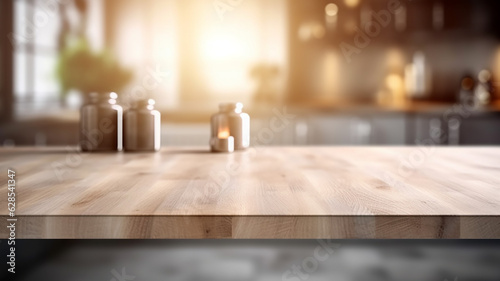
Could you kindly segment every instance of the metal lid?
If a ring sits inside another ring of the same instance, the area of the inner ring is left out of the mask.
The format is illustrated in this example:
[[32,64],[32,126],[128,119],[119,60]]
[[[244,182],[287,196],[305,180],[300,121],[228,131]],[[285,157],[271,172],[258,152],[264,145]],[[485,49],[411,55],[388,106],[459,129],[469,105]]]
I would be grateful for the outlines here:
[[132,106],[137,107],[154,106],[155,104],[155,100],[153,99],[141,99],[133,101]]
[[96,92],[90,92],[86,97],[89,102],[109,101],[114,101],[115,104],[118,97],[118,95],[114,92],[104,93]]

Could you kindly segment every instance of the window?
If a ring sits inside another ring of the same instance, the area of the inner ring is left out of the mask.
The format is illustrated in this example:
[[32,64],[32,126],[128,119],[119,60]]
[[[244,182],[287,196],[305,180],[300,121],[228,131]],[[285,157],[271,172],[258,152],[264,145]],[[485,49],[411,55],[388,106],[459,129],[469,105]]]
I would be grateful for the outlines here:
[[[51,112],[55,109],[61,109],[60,97],[61,91],[56,75],[56,66],[60,49],[64,46],[65,37],[63,33],[65,29],[71,31],[81,24],[81,18],[73,1],[55,1],[15,0],[14,7],[14,34],[11,39],[14,45],[14,89],[17,117],[26,117]],[[87,5],[87,23],[85,27],[85,33],[91,43],[102,46],[102,20],[100,20],[102,11],[102,2],[98,0],[84,0]]]

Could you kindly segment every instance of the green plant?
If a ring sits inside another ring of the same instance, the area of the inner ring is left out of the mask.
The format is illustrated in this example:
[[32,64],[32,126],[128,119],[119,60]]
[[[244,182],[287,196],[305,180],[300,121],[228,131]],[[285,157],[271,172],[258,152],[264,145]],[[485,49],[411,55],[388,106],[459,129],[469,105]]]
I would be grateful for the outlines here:
[[82,39],[64,49],[60,54],[56,71],[57,77],[61,85],[63,98],[71,89],[79,90],[83,93],[98,92],[119,92],[129,83],[132,78],[132,72],[121,65],[112,54],[107,51],[94,52],[90,47],[86,40]]

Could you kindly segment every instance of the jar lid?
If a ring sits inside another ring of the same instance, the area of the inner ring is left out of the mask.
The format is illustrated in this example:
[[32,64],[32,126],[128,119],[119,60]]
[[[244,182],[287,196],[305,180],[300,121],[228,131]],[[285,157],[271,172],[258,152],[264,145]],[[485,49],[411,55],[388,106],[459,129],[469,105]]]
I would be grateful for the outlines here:
[[239,102],[235,102],[237,103],[220,103],[219,105],[219,109],[222,111],[229,111],[234,110],[241,111],[243,107],[243,104]]
[[92,92],[87,95],[87,99],[91,102],[106,101],[113,100],[116,102],[118,95],[114,92],[103,93],[97,92]]
[[154,99],[141,99],[137,100],[132,103],[132,107],[154,107],[155,103],[156,103]]

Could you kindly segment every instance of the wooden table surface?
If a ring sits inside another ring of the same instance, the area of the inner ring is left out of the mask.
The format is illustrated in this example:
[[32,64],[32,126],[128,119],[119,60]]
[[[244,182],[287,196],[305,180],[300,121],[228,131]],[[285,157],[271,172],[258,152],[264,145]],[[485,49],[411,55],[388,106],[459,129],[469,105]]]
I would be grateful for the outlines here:
[[[17,184],[16,193],[17,238],[371,238],[500,238],[500,147],[259,147],[242,153],[224,154],[212,154],[202,148],[166,148],[157,153],[106,153],[82,154],[71,148],[0,148],[0,163],[4,170],[0,175],[0,215],[4,222],[7,217],[7,168],[15,169]],[[7,228],[0,227],[1,238],[8,237]]]

